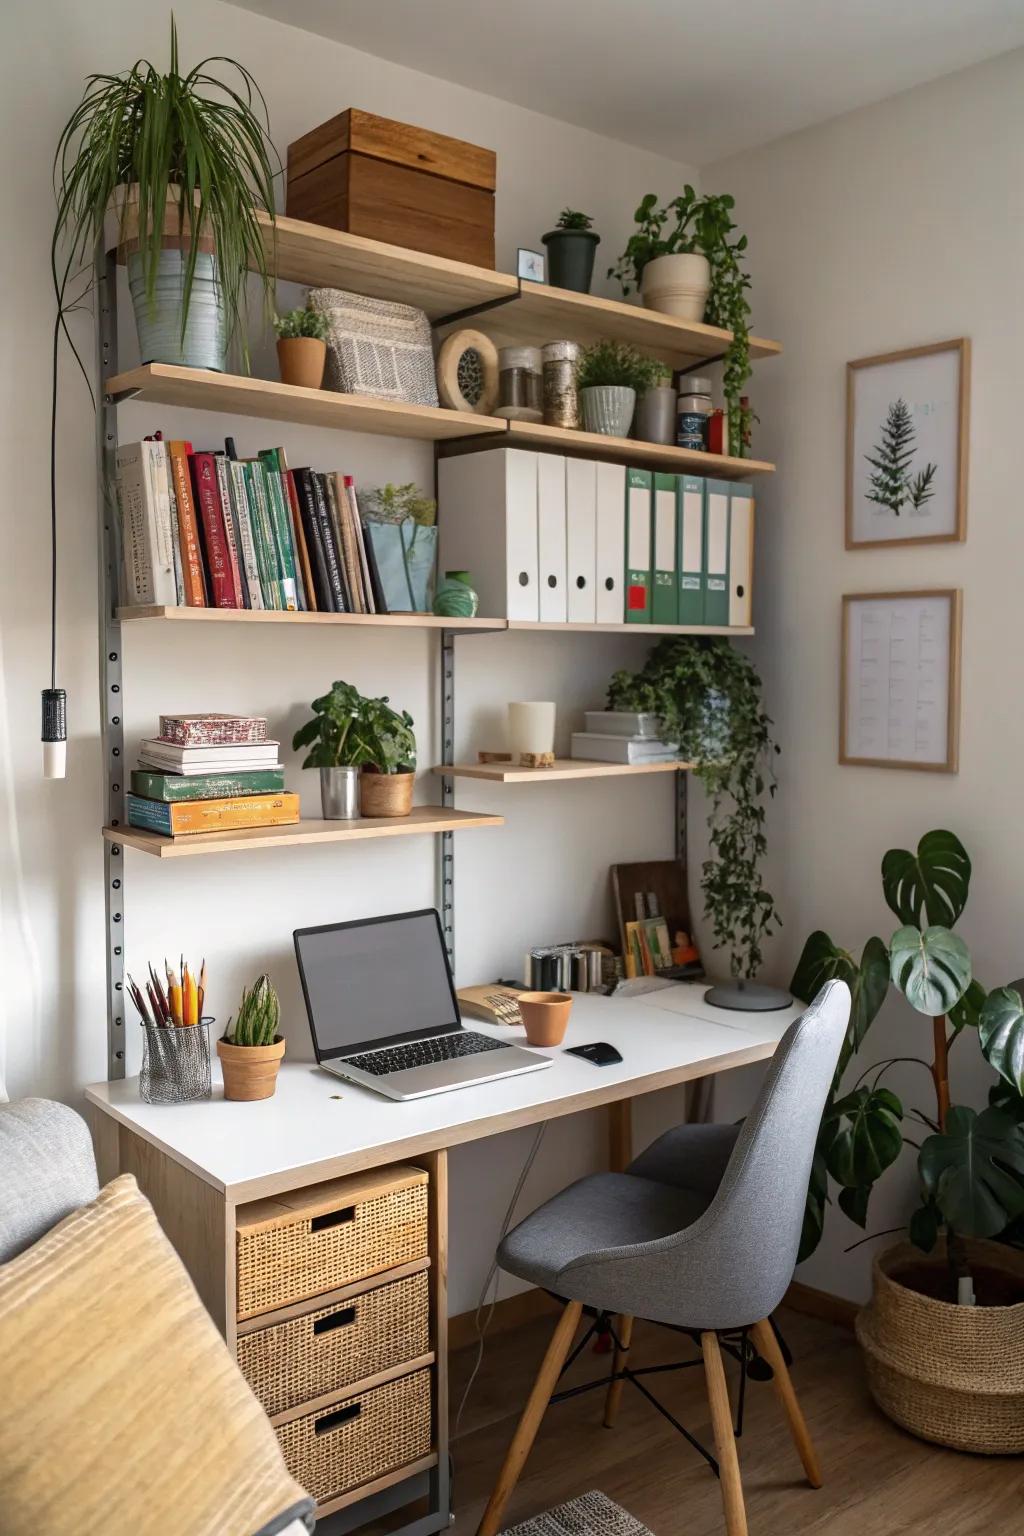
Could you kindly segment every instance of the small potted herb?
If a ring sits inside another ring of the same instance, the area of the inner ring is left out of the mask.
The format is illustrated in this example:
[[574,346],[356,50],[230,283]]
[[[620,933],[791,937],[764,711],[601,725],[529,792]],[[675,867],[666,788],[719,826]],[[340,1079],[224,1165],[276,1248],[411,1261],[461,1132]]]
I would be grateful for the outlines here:
[[577,365],[577,384],[584,431],[622,438],[628,436],[638,395],[646,391],[652,381],[654,364],[630,345],[610,340],[602,340],[585,349],[581,354]]
[[654,363],[651,370],[651,381],[637,401],[634,435],[638,440],[654,443],[672,445],[676,440],[676,392],[673,386],[671,370],[664,363]]
[[217,1051],[222,1066],[225,1099],[239,1101],[256,1101],[274,1095],[280,1063],[285,1053],[286,1042],[279,1033],[280,1005],[276,991],[268,976],[264,974],[251,987],[243,990],[236,1016],[228,1024],[224,1037],[217,1041]]
[[586,214],[568,208],[563,210],[554,229],[542,237],[547,250],[549,283],[553,286],[581,293],[589,293],[593,272],[596,248],[601,238],[592,228],[592,218]]
[[365,699],[353,685],[336,680],[329,693],[311,702],[315,715],[293,736],[293,749],[311,748],[301,766],[320,769],[323,814],[326,819],[354,819],[364,816],[396,816],[410,814],[415,773],[416,749],[411,716],[392,710],[386,698]]
[[284,384],[315,390],[321,388],[326,364],[326,342],[328,327],[326,316],[307,307],[294,309],[274,318],[274,327],[278,337],[277,350],[281,379]]

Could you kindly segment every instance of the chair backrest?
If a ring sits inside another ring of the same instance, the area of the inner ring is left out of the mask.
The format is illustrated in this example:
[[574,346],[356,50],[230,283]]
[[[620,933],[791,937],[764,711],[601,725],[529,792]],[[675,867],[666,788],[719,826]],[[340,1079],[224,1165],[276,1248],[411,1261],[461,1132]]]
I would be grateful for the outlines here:
[[96,1198],[98,1190],[97,1172],[91,1138],[84,1119],[63,1103],[33,1098],[0,1105],[0,1263],[10,1260],[44,1235],[57,1221]]

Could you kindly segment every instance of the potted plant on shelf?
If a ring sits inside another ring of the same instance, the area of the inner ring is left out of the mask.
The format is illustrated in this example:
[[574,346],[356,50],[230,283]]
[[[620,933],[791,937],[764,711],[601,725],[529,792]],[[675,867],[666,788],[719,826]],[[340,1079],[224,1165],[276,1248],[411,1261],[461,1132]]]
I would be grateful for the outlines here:
[[650,382],[637,401],[633,436],[640,440],[653,443],[672,445],[676,442],[677,397],[672,382],[672,371],[662,363],[652,363]]
[[[790,986],[805,1001],[830,977],[846,980],[854,998],[849,1029],[823,1116],[809,1190],[800,1258],[812,1253],[822,1234],[831,1183],[838,1186],[838,1208],[864,1230],[875,1183],[909,1146],[916,1148],[919,1203],[909,1219],[908,1239],[875,1258],[872,1300],[856,1321],[871,1393],[884,1412],[919,1437],[965,1450],[999,1454],[1024,1452],[1024,1195],[1024,1004],[1020,982],[988,992],[973,974],[968,947],[953,930],[967,903],[971,861],[956,835],[939,829],[922,836],[916,851],[890,849],[881,863],[883,895],[900,924],[887,946],[878,936],[869,938],[858,958],[818,930],[808,938]],[[866,1068],[849,1088],[842,1081],[891,988],[933,1023],[931,1060],[911,1054],[912,1046],[895,1045],[896,1054]],[[996,1075],[983,1110],[951,1102],[949,1063],[952,1050],[971,1036]],[[901,1063],[923,1068],[930,1077],[935,1106],[906,1108],[885,1078]],[[927,1132],[919,1144],[906,1133],[913,1128]]]
[[416,751],[412,717],[391,709],[387,698],[364,698],[352,684],[336,680],[329,693],[311,702],[315,715],[293,736],[293,749],[311,748],[301,766],[320,769],[322,806],[325,819],[354,819],[360,816],[402,816],[410,813],[415,775]]
[[601,237],[592,229],[592,218],[586,214],[566,208],[560,215],[555,229],[545,234],[542,238],[547,250],[549,283],[553,286],[585,294],[590,292],[596,249]]
[[264,974],[248,989],[243,989],[236,1017],[229,1021],[224,1037],[217,1041],[217,1052],[222,1066],[225,1100],[252,1101],[268,1098],[274,1094],[280,1065],[287,1043],[279,1033],[280,1009],[278,996],[268,976]]
[[731,216],[736,202],[729,194],[701,197],[687,184],[682,195],[659,208],[656,194],[647,194],[635,211],[636,231],[628,240],[624,253],[607,274],[618,279],[626,296],[639,287],[645,306],[692,321],[703,321],[733,333],[724,357],[722,382],[731,451],[742,457],[748,452],[741,415],[740,397],[749,375],[749,277],[740,264],[748,245],[745,234],[733,239],[736,227]]
[[601,340],[583,350],[577,362],[576,375],[583,430],[616,437],[628,436],[638,395],[649,387],[655,365],[630,345],[611,340]]
[[106,223],[112,244],[125,253],[142,360],[224,370],[228,342],[237,335],[248,368],[245,326],[247,273],[257,272],[268,300],[273,282],[262,217],[274,221],[274,178],[281,166],[270,139],[264,98],[250,73],[233,59],[202,60],[186,74],[180,73],[176,27],[171,19],[170,69],[166,74],[144,59],[122,73],[90,75],[82,100],[60,134],[54,164],[57,210],[52,245],[53,275],[61,314],[74,305],[69,286],[102,248]]
[[712,926],[714,948],[728,950],[732,978],[745,983],[756,977],[763,963],[762,943],[781,922],[773,897],[763,884],[760,867],[767,848],[765,833],[765,796],[775,793],[774,758],[778,752],[761,699],[761,681],[752,663],[726,640],[709,637],[677,637],[657,643],[640,672],[619,671],[610,680],[608,708],[651,713],[662,719],[662,740],[677,747],[704,787],[710,803],[709,826],[711,855],[703,865],[701,881],[705,912]]
[[281,381],[288,385],[317,390],[321,388],[326,364],[328,327],[327,318],[317,311],[302,306],[274,318],[274,326],[277,337],[277,352]]

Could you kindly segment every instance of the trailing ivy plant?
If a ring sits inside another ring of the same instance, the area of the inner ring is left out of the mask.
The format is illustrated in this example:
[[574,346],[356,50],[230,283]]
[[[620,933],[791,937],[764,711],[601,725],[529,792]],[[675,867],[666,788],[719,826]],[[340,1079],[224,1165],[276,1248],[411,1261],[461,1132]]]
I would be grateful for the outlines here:
[[762,943],[781,922],[773,897],[763,884],[760,866],[766,852],[765,797],[775,794],[774,756],[780,751],[771,734],[772,722],[762,706],[760,678],[749,659],[720,638],[682,637],[660,641],[639,673],[619,672],[612,678],[607,702],[612,709],[645,711],[661,717],[663,739],[677,746],[703,784],[710,801],[709,823],[711,856],[703,865],[701,886],[716,948],[728,949],[732,976],[748,980],[757,974],[763,962]]
[[[839,1208],[861,1228],[866,1228],[869,1199],[876,1183],[908,1144],[917,1148],[920,1203],[909,1220],[909,1237],[928,1252],[944,1230],[949,1261],[955,1275],[967,1273],[964,1237],[999,1238],[1024,1245],[1024,1002],[1015,986],[987,991],[974,976],[968,947],[953,930],[967,903],[971,872],[970,858],[955,834],[938,829],[922,837],[915,853],[897,848],[886,853],[881,866],[883,895],[900,924],[887,946],[876,936],[867,941],[859,959],[819,930],[809,936],[790,985],[795,995],[808,1002],[826,981],[837,977],[849,985],[852,997],[850,1023],[821,1124],[806,1206],[800,1259],[813,1252],[822,1235],[831,1180],[837,1187]],[[868,1066],[845,1093],[841,1081],[893,985],[919,1014],[932,1018],[933,1059],[901,1054]],[[1000,1075],[983,1110],[950,1103],[949,1054],[962,1035],[973,1033],[988,1064]],[[916,1064],[929,1072],[935,1101],[934,1110],[908,1109],[883,1080],[898,1063]],[[929,1133],[919,1145],[905,1133],[909,1122]]]
[[705,322],[731,331],[733,337],[723,359],[722,382],[728,420],[730,452],[745,457],[749,445],[739,398],[751,372],[749,357],[749,277],[741,265],[748,245],[746,234],[733,238],[737,228],[731,216],[736,202],[730,194],[700,197],[689,183],[682,194],[659,208],[657,194],[646,194],[634,213],[636,228],[617,263],[608,269],[608,276],[618,278],[625,296],[639,287],[644,267],[659,255],[703,253],[711,268],[711,285],[704,315]]

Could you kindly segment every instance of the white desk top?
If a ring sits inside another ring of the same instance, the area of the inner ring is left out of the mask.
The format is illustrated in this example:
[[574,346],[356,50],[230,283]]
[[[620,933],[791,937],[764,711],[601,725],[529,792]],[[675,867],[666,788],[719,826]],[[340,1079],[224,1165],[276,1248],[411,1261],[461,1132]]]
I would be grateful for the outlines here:
[[[787,1026],[803,1010],[797,1005],[773,1013],[732,1013],[704,1004],[705,984],[692,982],[626,1000],[576,994],[567,1037],[560,1047],[544,1052],[553,1062],[552,1068],[406,1102],[392,1101],[320,1071],[314,1064],[283,1062],[275,1096],[257,1103],[227,1103],[217,1079],[212,1100],[181,1106],[147,1105],[140,1100],[137,1079],[91,1085],[85,1092],[89,1101],[237,1202],[273,1194],[302,1182],[317,1182],[608,1103],[770,1057]],[[566,1046],[604,1040],[621,1051],[623,1062],[603,1069],[565,1053]],[[466,1020],[470,1027],[514,1043],[525,1043],[524,1031]]]

